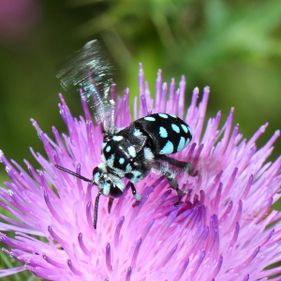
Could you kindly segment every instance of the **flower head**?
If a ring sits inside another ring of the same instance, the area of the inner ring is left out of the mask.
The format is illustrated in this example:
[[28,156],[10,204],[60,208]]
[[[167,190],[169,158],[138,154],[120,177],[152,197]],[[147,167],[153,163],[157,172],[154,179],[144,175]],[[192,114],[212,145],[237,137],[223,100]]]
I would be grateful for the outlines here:
[[38,22],[39,17],[39,6],[37,2],[33,0],[1,0],[0,7],[0,40],[13,39],[19,39],[28,32],[34,27],[36,22]]
[[[93,202],[98,188],[55,168],[55,163],[91,178],[92,170],[101,162],[102,128],[93,124],[87,104],[82,101],[84,117],[73,118],[62,96],[59,108],[68,130],[68,134],[61,134],[53,127],[53,138],[46,135],[34,120],[31,120],[45,148],[46,156],[30,150],[41,167],[37,171],[28,161],[24,161],[26,169],[2,154],[1,159],[11,180],[0,191],[0,206],[12,213],[10,218],[1,214],[0,230],[15,232],[13,236],[2,234],[1,241],[6,245],[5,252],[23,263],[22,267],[0,271],[0,277],[23,270],[30,270],[36,275],[49,280],[117,280],[148,280],[190,280],[194,281],[221,280],[264,280],[279,272],[280,268],[264,269],[269,265],[281,259],[281,238],[280,213],[271,209],[273,203],[278,200],[281,181],[281,156],[274,162],[266,162],[280,133],[276,132],[264,146],[258,149],[255,144],[268,125],[263,126],[247,141],[238,131],[238,125],[233,126],[233,108],[230,112],[224,124],[220,126],[221,112],[209,119],[204,130],[203,128],[209,93],[209,87],[204,88],[202,99],[198,102],[199,90],[195,88],[186,114],[184,109],[185,99],[185,78],[181,79],[178,90],[174,78],[169,84],[163,83],[160,70],[157,77],[155,99],[153,99],[140,66],[139,77],[139,97],[135,99],[133,120],[152,112],[165,112],[178,115],[189,124],[193,132],[192,143],[173,157],[180,160],[190,162],[197,171],[196,175],[178,174],[177,181],[186,193],[182,203],[177,204],[177,194],[169,188],[167,180],[157,174],[151,173],[135,186],[143,198],[137,206],[130,192],[126,192],[114,202],[110,214],[107,209],[107,197],[101,197],[98,228],[93,229]],[[128,126],[131,122],[128,103],[129,89],[117,100],[116,121],[118,127]]]

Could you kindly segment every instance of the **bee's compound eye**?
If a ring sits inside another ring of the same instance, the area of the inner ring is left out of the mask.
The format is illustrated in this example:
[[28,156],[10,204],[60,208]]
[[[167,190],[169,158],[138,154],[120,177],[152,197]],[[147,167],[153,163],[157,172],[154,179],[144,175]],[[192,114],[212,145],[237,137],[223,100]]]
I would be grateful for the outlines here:
[[111,139],[109,135],[104,135],[103,142],[106,143]]
[[117,187],[117,185],[113,184],[112,184],[110,188],[110,196],[116,198],[121,196],[123,192],[122,190]]
[[94,176],[101,171],[100,170],[98,167],[97,168],[96,166],[93,170],[93,176]]

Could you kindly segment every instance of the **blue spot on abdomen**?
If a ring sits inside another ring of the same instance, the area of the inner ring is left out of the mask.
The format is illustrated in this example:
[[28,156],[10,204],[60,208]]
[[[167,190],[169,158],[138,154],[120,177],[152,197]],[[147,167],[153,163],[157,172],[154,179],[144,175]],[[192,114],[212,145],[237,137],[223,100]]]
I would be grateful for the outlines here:
[[178,145],[177,150],[178,152],[182,150],[186,145],[186,140],[183,136],[182,138],[181,136],[180,141]]
[[180,133],[180,129],[179,126],[173,123],[171,126],[173,131],[177,133]]
[[187,133],[188,132],[188,128],[185,124],[181,124],[181,126],[184,132]]
[[153,117],[151,116],[148,116],[144,117],[144,120],[149,121],[153,121],[157,120]]
[[163,113],[159,113],[158,115],[162,118],[168,119],[169,117],[167,114]]
[[159,154],[170,154],[174,152],[174,146],[172,142],[171,141],[167,141],[163,148],[160,150]]
[[167,138],[168,137],[168,133],[166,129],[162,126],[159,128],[159,134],[161,138]]

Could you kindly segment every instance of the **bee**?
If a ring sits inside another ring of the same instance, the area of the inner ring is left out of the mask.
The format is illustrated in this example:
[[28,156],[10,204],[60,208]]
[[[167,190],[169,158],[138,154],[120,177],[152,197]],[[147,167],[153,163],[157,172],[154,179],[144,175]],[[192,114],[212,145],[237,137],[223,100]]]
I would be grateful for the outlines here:
[[[181,151],[188,145],[192,138],[191,129],[183,120],[176,116],[165,112],[150,114],[134,121],[127,128],[115,128],[115,101],[110,98],[110,88],[113,84],[112,71],[111,67],[101,54],[100,47],[96,39],[89,42],[79,51],[77,55],[58,75],[63,87],[74,86],[79,88],[83,99],[87,101],[89,106],[93,111],[94,116],[96,123],[100,123],[102,128],[103,140],[101,152],[101,163],[93,169],[93,173],[91,179],[85,177],[61,166],[56,165],[57,168],[92,184],[97,186],[98,192],[95,199],[94,216],[94,226],[95,230],[97,226],[99,201],[101,194],[109,198],[109,211],[114,198],[120,197],[127,188],[130,188],[135,200],[140,201],[141,197],[137,192],[135,184],[140,181],[148,175],[152,169],[158,170],[168,181],[172,188],[176,190],[180,201],[184,193],[179,187],[175,177],[174,168],[178,168],[191,173],[191,164],[187,162],[177,160],[168,156]],[[125,186],[124,179],[128,179],[128,183]]]

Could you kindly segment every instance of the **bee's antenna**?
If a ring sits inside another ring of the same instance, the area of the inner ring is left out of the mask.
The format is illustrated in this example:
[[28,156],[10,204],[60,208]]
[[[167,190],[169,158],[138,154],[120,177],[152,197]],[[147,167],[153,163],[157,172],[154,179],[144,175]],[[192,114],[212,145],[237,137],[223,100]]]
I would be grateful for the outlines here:
[[84,181],[88,182],[93,183],[93,181],[83,176],[68,169],[63,167],[56,164],[55,163],[55,167],[62,171],[74,176]]
[[95,230],[97,226],[98,212],[99,199],[102,194],[102,193],[100,190],[97,194],[95,201],[94,216],[94,228]]

